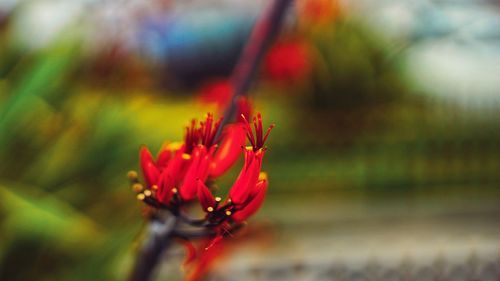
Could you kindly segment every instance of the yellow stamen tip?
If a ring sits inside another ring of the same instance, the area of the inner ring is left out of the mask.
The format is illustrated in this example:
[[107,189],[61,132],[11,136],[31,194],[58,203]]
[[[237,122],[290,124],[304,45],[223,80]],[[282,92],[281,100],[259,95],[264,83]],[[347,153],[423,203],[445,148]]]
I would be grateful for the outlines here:
[[143,190],[143,186],[141,184],[137,183],[132,185],[132,189],[136,192],[141,192]]
[[251,146],[247,146],[244,148],[248,151],[252,151],[253,149],[253,147]]
[[131,170],[131,172],[130,170],[127,174],[127,177],[132,180],[134,180],[138,178],[138,175],[136,171]]
[[214,210],[214,208],[212,207],[208,207],[207,210],[209,212],[213,212]]
[[137,199],[141,201],[143,201],[145,199],[145,195],[141,193],[137,195]]
[[265,172],[260,172],[259,175],[258,180],[267,180],[268,178],[267,173]]
[[220,202],[222,200],[221,197],[215,197],[215,200],[216,202]]
[[228,216],[229,216],[233,213],[232,212],[228,210],[224,213]]
[[157,185],[153,185],[151,188],[151,189],[156,190],[158,190],[158,186]]
[[177,188],[172,188],[172,193],[176,194],[178,192]]
[[183,152],[182,157],[184,160],[188,160],[191,159],[191,155],[187,154],[188,153],[184,153]]
[[148,197],[152,195],[152,192],[150,190],[146,190],[142,193],[144,193],[144,195]]

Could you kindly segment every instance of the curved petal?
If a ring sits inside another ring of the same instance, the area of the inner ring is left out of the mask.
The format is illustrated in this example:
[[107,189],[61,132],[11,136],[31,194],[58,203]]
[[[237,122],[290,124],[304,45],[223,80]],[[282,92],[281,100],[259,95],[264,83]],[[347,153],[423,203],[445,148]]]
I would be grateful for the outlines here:
[[185,146],[183,145],[178,149],[166,168],[164,170],[161,175],[158,186],[157,198],[164,204],[168,204],[172,196],[172,189],[176,187],[180,180],[184,175],[185,166],[190,162],[190,156],[184,153],[185,151]]
[[268,180],[264,180],[257,183],[256,188],[257,186],[257,191],[255,195],[248,202],[242,209],[236,212],[232,215],[232,219],[237,222],[241,222],[245,220],[255,213],[259,210],[265,198],[268,186]]
[[216,177],[220,176],[228,170],[238,159],[242,151],[241,147],[245,145],[246,138],[246,134],[245,127],[240,124],[233,124],[225,126],[227,127],[224,130],[224,136],[220,146],[216,152],[211,162],[210,167],[209,175],[212,177]]
[[207,186],[200,180],[198,180],[198,187],[197,194],[201,205],[203,210],[207,212],[212,212],[216,202],[214,197]]
[[234,204],[239,205],[245,203],[249,195],[252,188],[254,187],[258,180],[262,162],[262,158],[264,154],[262,149],[255,152],[251,150],[247,150],[245,154],[245,164],[237,179],[231,189],[229,194],[231,199]]
[[158,153],[157,158],[157,166],[160,171],[164,169],[167,165],[169,161],[172,157],[172,145],[170,144],[164,144]]
[[208,165],[207,157],[207,151],[204,145],[199,145],[193,149],[192,155],[192,159],[188,169],[184,177],[182,185],[180,188],[180,195],[183,200],[187,201],[191,200],[195,198],[197,193],[197,180],[205,176],[201,173],[208,169],[204,167]]
[[142,146],[142,147],[140,151],[140,163],[144,178],[145,181],[148,187],[150,187],[158,183],[159,176],[159,172],[155,164],[152,156],[149,150],[146,146]]

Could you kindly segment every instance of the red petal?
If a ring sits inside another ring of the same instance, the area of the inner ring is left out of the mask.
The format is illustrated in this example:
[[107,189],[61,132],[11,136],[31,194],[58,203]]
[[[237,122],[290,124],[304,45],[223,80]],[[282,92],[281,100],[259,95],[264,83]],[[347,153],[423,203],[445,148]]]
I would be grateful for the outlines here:
[[143,146],[140,151],[140,163],[144,178],[147,185],[149,187],[158,183],[159,176],[159,172],[154,162],[153,158],[150,152],[146,146]]
[[158,154],[157,159],[157,165],[160,170],[162,170],[167,166],[168,162],[172,157],[172,152],[168,145],[164,145]]
[[219,107],[224,107],[230,102],[233,91],[234,90],[232,84],[226,79],[218,79],[205,84],[201,87],[200,94],[200,101],[204,103],[215,103]]
[[256,194],[260,191],[263,186],[268,184],[267,179],[263,179],[258,181],[254,188],[252,188],[249,194],[249,198],[250,200],[256,196]]
[[200,201],[200,203],[204,211],[207,211],[209,207],[213,208],[214,207],[216,202],[213,195],[212,194],[207,186],[200,180],[198,180],[198,187],[197,194]]
[[156,196],[159,202],[169,206],[170,202],[170,201],[173,195],[173,191],[172,190],[174,187],[172,179],[166,171],[165,171],[161,174],[160,179],[158,185],[158,190],[156,194]]
[[203,181],[204,182],[207,180],[209,172],[210,162],[210,155],[207,153],[202,159],[200,165],[199,175],[199,179]]
[[261,167],[263,152],[261,149],[256,152],[250,151],[247,150],[245,164],[236,181],[230,191],[230,197],[233,203],[237,205],[245,203],[248,198],[249,194],[251,190],[255,185],[257,183]]
[[191,200],[195,198],[197,193],[197,180],[205,175],[200,172],[204,172],[206,169],[204,166],[208,165],[206,158],[207,151],[205,147],[200,145],[193,149],[191,163],[185,175],[182,185],[180,189],[180,195],[183,200],[187,201]]
[[180,179],[184,174],[185,167],[190,160],[184,157],[185,146],[183,145],[175,154],[164,171],[161,174],[157,196],[160,201],[165,204],[168,204],[172,195],[172,189],[179,183]]
[[246,133],[245,129],[242,125],[238,124],[226,125],[223,139],[221,144],[214,156],[210,166],[210,177],[217,177],[221,175],[229,169],[238,159],[242,151],[241,147],[245,145],[246,137]]
[[232,215],[232,219],[237,222],[241,222],[245,220],[256,212],[258,211],[258,210],[261,206],[265,198],[266,193],[268,186],[268,182],[267,180],[263,180],[258,183],[256,187],[258,187],[258,190],[252,199],[240,210],[236,212]]

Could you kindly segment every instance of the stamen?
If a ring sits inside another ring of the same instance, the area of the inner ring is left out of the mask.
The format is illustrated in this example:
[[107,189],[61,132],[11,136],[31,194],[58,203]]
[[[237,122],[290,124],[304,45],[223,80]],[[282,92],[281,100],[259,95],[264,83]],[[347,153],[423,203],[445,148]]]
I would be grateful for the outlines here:
[[178,189],[176,188],[172,188],[172,193],[176,194],[177,192],[178,194]]
[[127,177],[131,180],[134,181],[138,179],[138,173],[135,171],[132,170],[127,173]]
[[200,127],[198,130],[201,143],[202,144],[208,148],[212,147],[216,142],[215,137],[218,130],[220,126],[222,119],[223,118],[221,118],[215,122],[214,123],[214,118],[212,113],[207,113],[206,117],[205,122],[200,122]]
[[257,118],[255,117],[253,118],[253,122],[255,130],[256,139],[257,145],[258,148],[262,147],[262,119],[260,114],[261,113],[257,114]]
[[214,208],[212,207],[208,207],[207,210],[209,212],[213,212],[214,210]]
[[184,153],[183,152],[182,157],[184,160],[189,160],[191,157],[192,156],[186,153]]
[[[246,131],[247,137],[254,151],[264,148],[265,142],[269,136],[270,132],[274,127],[275,125],[271,123],[264,136],[262,117],[259,112],[256,117],[254,117],[252,121],[253,125],[253,128],[244,115],[241,115]],[[255,133],[253,132],[255,129]]]
[[271,124],[267,130],[267,131],[263,139],[263,144],[265,143],[271,131],[275,126],[274,122],[273,124]]
[[152,195],[152,192],[150,190],[146,190],[143,192],[146,197],[148,197]]
[[158,190],[158,185],[152,185],[151,189],[156,190]]
[[248,121],[242,113],[241,116],[244,121],[247,133],[247,137],[249,140],[252,146],[252,147],[256,147],[254,139],[255,139],[253,134],[252,129]]
[[146,197],[143,193],[139,193],[137,196],[137,199],[141,201],[143,201]]
[[200,136],[196,126],[197,120],[192,118],[190,126],[187,126],[186,129],[185,139],[186,149],[187,152],[191,152],[194,147],[198,144]]
[[138,193],[142,191],[144,189],[142,184],[136,183],[137,184],[133,184],[132,187],[133,191],[137,192]]
[[208,113],[207,115],[205,127],[204,143],[208,146],[209,145],[209,141],[212,125],[213,118],[212,114]]
[[221,197],[215,197],[215,201],[217,202],[221,202],[222,198],[221,200]]
[[225,212],[226,216],[230,216],[232,213],[232,212],[228,210]]

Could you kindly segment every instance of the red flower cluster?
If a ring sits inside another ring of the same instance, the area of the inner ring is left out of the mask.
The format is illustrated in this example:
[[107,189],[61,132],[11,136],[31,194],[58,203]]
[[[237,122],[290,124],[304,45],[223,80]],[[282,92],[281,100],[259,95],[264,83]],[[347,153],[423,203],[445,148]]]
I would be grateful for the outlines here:
[[221,199],[213,196],[208,187],[200,179],[198,182],[198,196],[204,211],[207,212],[208,220],[215,223],[219,223],[226,216],[232,216],[232,220],[236,222],[241,222],[256,212],[261,205],[264,199],[268,184],[266,173],[261,172],[262,160],[266,150],[264,144],[273,126],[272,124],[264,134],[261,115],[259,114],[253,121],[255,131],[255,135],[250,125],[244,118],[246,133],[251,145],[244,150],[245,160],[244,165],[240,173],[229,192],[229,198],[226,199],[224,204],[219,204]]
[[[242,222],[258,210],[264,199],[268,184],[266,175],[261,171],[262,161],[266,149],[264,145],[273,125],[264,132],[260,113],[253,120],[253,127],[242,114],[239,123],[227,125],[220,141],[215,138],[222,120],[215,121],[212,114],[208,114],[203,122],[192,121],[191,125],[187,127],[183,143],[174,143],[163,146],[155,159],[146,147],[142,147],[140,153],[140,162],[146,186],[139,190],[138,198],[155,207],[168,209],[176,214],[183,203],[191,201],[197,198],[206,214],[204,219],[205,225],[213,228],[217,234],[230,223]],[[229,192],[229,197],[224,201],[219,197],[214,196],[207,185],[208,179],[213,179],[223,174],[235,163],[241,153],[244,153],[245,161],[240,173]],[[249,141],[251,146],[245,147],[246,137]]]

